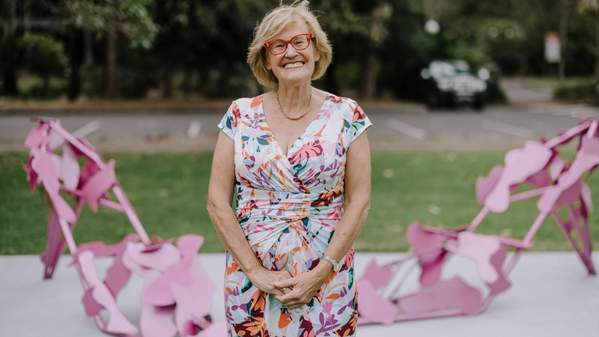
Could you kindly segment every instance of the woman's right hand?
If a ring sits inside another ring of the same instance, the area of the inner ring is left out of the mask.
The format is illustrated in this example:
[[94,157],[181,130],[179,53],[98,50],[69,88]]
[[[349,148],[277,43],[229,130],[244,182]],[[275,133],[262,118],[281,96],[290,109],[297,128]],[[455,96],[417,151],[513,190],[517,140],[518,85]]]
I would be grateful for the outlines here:
[[274,284],[280,281],[286,280],[292,277],[290,273],[286,271],[272,271],[262,267],[256,270],[249,273],[247,275],[251,282],[255,286],[262,291],[269,294],[278,295],[284,295],[292,289],[286,288],[277,288]]

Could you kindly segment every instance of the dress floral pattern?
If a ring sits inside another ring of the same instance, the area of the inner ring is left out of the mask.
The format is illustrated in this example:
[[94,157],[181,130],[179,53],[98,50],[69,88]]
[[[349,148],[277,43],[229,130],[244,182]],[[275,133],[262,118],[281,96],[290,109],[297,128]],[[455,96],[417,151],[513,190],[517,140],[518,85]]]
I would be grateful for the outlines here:
[[[265,268],[272,270],[286,270],[294,276],[312,269],[318,264],[328,245],[342,213],[346,154],[352,141],[372,124],[356,101],[328,94],[319,111],[304,131],[290,146],[287,155],[279,146],[266,120],[261,96],[239,99],[233,102],[217,126],[235,142],[236,215],[250,245]],[[342,269],[337,273],[332,273],[311,301],[299,308],[289,309],[271,295],[265,294],[254,286],[230,254],[226,252],[225,289],[225,307],[229,336],[354,336],[357,322],[357,301],[353,259],[354,253],[352,248],[342,260]]]

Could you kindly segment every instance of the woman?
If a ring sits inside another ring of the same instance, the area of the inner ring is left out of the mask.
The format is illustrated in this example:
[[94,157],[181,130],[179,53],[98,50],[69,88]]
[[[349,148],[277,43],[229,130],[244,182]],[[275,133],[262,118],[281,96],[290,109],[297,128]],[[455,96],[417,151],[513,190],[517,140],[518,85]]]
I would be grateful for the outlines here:
[[[268,13],[256,28],[247,61],[258,81],[273,90],[253,98],[242,98],[233,102],[219,124],[220,131],[214,153],[207,208],[216,230],[226,249],[225,304],[229,335],[236,336],[354,336],[357,319],[357,307],[352,245],[366,219],[370,197],[370,152],[365,130],[372,124],[357,103],[347,98],[341,98],[312,87],[311,81],[322,76],[331,62],[332,51],[326,36],[315,17],[303,2],[289,6],[283,5]],[[236,213],[231,206],[233,188],[236,193]]]

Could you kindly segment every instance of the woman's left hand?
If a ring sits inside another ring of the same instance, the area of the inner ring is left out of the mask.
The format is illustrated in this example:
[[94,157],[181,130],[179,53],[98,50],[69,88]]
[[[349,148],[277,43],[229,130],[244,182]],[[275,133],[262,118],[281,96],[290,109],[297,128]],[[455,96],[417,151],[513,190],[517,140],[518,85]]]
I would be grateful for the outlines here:
[[315,268],[309,271],[283,281],[278,281],[274,283],[277,288],[292,288],[292,290],[283,295],[277,295],[276,298],[284,305],[290,308],[293,308],[301,306],[309,302],[316,294],[324,282],[331,271],[330,265],[326,264],[320,264]]

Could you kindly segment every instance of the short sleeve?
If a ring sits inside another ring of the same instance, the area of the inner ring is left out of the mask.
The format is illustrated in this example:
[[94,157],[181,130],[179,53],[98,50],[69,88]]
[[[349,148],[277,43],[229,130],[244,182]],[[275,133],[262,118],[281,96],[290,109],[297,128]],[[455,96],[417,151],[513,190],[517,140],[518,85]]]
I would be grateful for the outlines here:
[[235,100],[229,107],[224,115],[218,124],[218,128],[222,130],[226,135],[232,139],[234,139],[236,133],[240,118],[240,113],[239,106]]
[[358,103],[350,100],[349,105],[350,109],[345,116],[346,136],[346,142],[347,146],[362,134],[366,129],[372,125],[372,123]]

